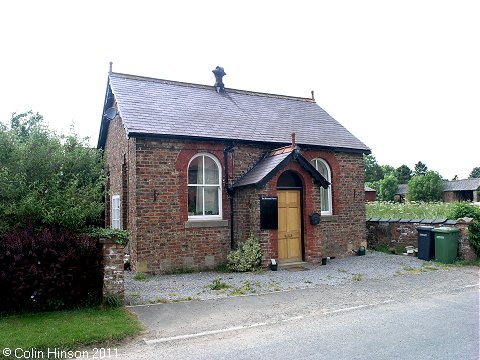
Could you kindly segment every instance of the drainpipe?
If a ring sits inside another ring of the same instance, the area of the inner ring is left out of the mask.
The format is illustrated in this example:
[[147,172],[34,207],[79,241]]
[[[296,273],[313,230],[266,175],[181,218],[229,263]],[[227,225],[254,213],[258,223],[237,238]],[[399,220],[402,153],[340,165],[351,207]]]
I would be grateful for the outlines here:
[[232,152],[234,147],[232,142],[229,146],[224,149],[224,153],[225,175],[225,188],[227,193],[229,197],[230,207],[230,241],[231,249],[235,248],[234,247],[234,197],[235,189],[230,187],[229,183],[228,160],[228,153]]

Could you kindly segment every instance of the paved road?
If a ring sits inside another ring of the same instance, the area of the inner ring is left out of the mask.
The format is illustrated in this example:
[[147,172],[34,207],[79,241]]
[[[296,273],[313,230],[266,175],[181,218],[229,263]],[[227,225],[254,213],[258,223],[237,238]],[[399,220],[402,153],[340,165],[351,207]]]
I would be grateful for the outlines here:
[[463,268],[447,271],[423,273],[386,280],[375,280],[352,283],[334,287],[329,286],[256,296],[240,297],[208,301],[197,301],[132,308],[150,330],[138,342],[119,348],[119,358],[126,359],[249,359],[253,358],[318,359],[479,359],[479,277],[478,268]]

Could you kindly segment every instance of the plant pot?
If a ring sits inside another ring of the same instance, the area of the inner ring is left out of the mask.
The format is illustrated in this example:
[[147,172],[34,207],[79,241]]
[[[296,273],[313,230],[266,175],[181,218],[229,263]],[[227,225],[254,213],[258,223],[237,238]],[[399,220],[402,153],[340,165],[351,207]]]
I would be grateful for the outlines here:
[[364,246],[361,246],[358,251],[358,256],[362,256],[366,255],[366,250]]
[[271,271],[277,271],[278,267],[278,264],[276,263],[274,264],[270,264],[269,266]]
[[322,265],[327,265],[328,261],[328,258],[322,258]]

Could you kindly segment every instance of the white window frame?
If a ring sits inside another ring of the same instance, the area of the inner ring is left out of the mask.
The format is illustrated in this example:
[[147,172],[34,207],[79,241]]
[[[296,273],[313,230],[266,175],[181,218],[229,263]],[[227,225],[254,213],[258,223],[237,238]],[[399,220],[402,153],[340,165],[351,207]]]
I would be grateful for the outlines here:
[[[332,189],[331,170],[329,165],[324,159],[320,158],[315,158],[311,160],[312,165],[317,169],[318,172],[318,167],[317,163],[320,162],[326,167],[327,171],[328,178],[325,179],[331,184],[329,185],[327,190],[328,198],[328,209],[330,210],[322,211],[321,210],[321,215],[332,215],[333,213],[332,200]],[[320,200],[323,201],[323,199]]]
[[[111,198],[111,228],[114,229],[121,229],[121,208],[120,195],[113,195]],[[115,203],[117,203],[117,206],[115,206]],[[115,215],[118,214],[118,217]]]
[[[219,215],[188,215],[188,221],[207,220],[217,220],[222,219],[222,168],[220,163],[216,157],[211,154],[207,153],[198,153],[190,159],[187,168],[187,192],[190,187],[202,187],[203,189],[207,187],[218,187],[218,203]],[[191,162],[198,157],[203,157],[203,167],[202,165],[203,172],[202,176],[203,184],[188,184],[189,170]],[[218,170],[218,184],[205,184],[205,173],[204,158],[207,157],[211,159],[215,162]],[[203,213],[205,213],[205,195],[203,194],[202,198],[203,202],[202,206],[203,210]],[[187,212],[188,210],[188,195],[187,197]]]

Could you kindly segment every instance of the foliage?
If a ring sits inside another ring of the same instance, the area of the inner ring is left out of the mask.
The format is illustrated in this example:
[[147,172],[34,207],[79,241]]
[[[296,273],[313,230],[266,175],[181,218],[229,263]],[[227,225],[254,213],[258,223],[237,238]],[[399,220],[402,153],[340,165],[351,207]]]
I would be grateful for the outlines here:
[[364,280],[364,275],[362,274],[355,274],[352,276],[352,280],[355,281],[360,281]]
[[414,175],[417,176],[422,176],[427,174],[428,169],[426,165],[420,161],[419,162],[415,164],[414,171]]
[[468,240],[471,245],[477,256],[477,258],[480,258],[480,219],[479,221],[477,217],[477,220],[473,221],[469,224],[468,231],[469,229],[469,235]]
[[465,217],[473,218],[479,221],[480,221],[480,207],[478,207],[468,202],[457,202],[459,203],[454,203],[448,214],[448,218],[454,220]]
[[147,275],[146,274],[141,272],[137,272],[134,276],[134,280],[138,281],[147,282],[149,280]]
[[102,200],[104,180],[102,159],[99,151],[88,147],[85,139],[81,139],[76,135],[61,136],[49,131],[43,124],[43,117],[37,113],[30,112],[12,115],[10,127],[0,126],[0,188],[0,235],[18,226],[23,227],[30,223],[36,226],[61,227],[74,230],[83,228],[88,224],[94,224],[102,214],[103,208]]
[[412,170],[406,165],[402,165],[395,170],[395,174],[397,178],[399,184],[407,184],[410,180],[412,177]]
[[437,172],[431,171],[427,171],[424,176],[416,175],[409,181],[408,186],[407,195],[407,199],[411,201],[437,201],[442,199],[443,191],[443,181],[441,177]]
[[398,188],[398,182],[395,176],[389,175],[380,180],[370,185],[377,190],[377,196],[378,200],[383,201],[393,201],[396,192]]
[[450,218],[449,215],[456,203],[432,202],[407,202],[403,203],[391,202],[385,202],[377,201],[375,202],[370,202],[366,204],[366,214],[367,218],[400,218],[423,219],[431,219]]
[[363,160],[364,160],[365,176],[365,182],[374,182],[380,180],[384,177],[384,174],[382,168],[377,162],[376,158],[372,155],[371,154],[367,155],[364,155]]
[[123,308],[107,308],[95,307],[93,308],[82,308],[71,310],[35,313],[26,313],[4,316],[0,322],[0,349],[8,348],[13,349],[20,348],[25,350],[33,348],[38,351],[44,351],[47,355],[47,349],[77,349],[88,344],[118,341],[141,332],[142,328],[138,320]]
[[215,278],[210,286],[209,284],[209,288],[212,290],[220,290],[228,288],[232,287],[231,286],[221,281],[221,278],[216,278],[216,280]]
[[260,245],[259,240],[252,235],[244,242],[239,245],[237,249],[230,252],[227,257],[227,266],[230,270],[238,272],[243,272],[256,270],[260,267],[261,261],[263,254]]
[[195,270],[192,268],[188,266],[183,266],[185,267],[181,267],[171,268],[165,271],[164,272],[165,275],[171,275],[188,274],[193,273]]
[[83,232],[92,237],[108,239],[115,239],[116,244],[125,245],[129,241],[129,235],[128,231],[120,229],[102,228],[96,227],[92,227],[85,230]]
[[116,295],[109,295],[103,298],[103,305],[108,308],[114,308],[119,307],[123,305],[123,301]]
[[396,175],[396,171],[394,167],[390,165],[381,165],[382,171],[384,175],[384,178],[391,175],[395,176]]
[[450,217],[454,219],[465,217],[473,218],[475,220],[470,223],[468,227],[469,233],[468,239],[473,249],[478,257],[480,257],[480,207],[476,206],[471,203],[465,202],[455,203],[455,205],[452,209],[450,213]]
[[480,167],[475,167],[472,171],[469,176],[469,178],[480,178]]
[[6,234],[0,245],[0,288],[2,292],[0,299],[0,311],[23,310],[33,309],[40,310],[67,308],[88,303],[98,303],[101,298],[103,280],[102,251],[97,239],[90,238],[84,235],[80,236],[68,230],[55,230],[43,229],[38,233],[31,227],[24,229],[16,229]]

